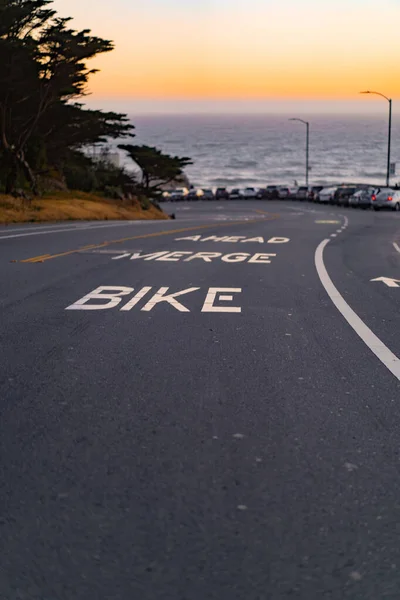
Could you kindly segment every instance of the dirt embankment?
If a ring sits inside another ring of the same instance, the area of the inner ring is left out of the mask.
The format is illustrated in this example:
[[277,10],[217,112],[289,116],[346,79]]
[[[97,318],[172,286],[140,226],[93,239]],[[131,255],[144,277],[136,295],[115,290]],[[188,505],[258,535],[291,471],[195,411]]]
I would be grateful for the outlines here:
[[81,192],[55,192],[48,196],[32,200],[29,204],[26,200],[0,194],[0,223],[37,222],[75,220],[137,220],[168,219],[169,217],[150,203],[146,211],[138,200],[123,201],[119,200],[111,200],[92,194]]

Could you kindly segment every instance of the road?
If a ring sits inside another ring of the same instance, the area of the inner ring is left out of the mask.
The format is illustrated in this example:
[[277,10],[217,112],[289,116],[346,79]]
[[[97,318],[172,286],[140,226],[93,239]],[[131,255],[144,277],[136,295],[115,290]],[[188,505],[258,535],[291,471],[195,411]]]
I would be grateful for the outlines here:
[[288,202],[232,202],[164,205],[177,219],[158,222],[70,223],[0,227],[1,382],[0,598],[7,600],[162,600],[399,599],[400,591],[399,515],[400,511],[400,282],[400,215]]

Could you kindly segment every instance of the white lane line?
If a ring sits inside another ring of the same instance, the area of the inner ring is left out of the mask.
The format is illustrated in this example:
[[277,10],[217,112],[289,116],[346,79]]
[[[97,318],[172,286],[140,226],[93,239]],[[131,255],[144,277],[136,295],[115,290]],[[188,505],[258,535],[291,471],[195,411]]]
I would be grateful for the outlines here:
[[75,229],[53,229],[55,230],[50,230],[33,232],[18,234],[9,235],[5,236],[0,236],[0,240],[25,237],[40,235],[44,235],[48,234],[65,232],[78,231],[82,231],[82,229],[77,230]]
[[400,249],[399,245],[395,242],[393,244],[394,247],[397,251],[398,252],[400,253]]
[[324,249],[330,240],[326,239],[320,243],[316,250],[315,257],[315,264],[320,280],[331,300],[342,315],[357,334],[382,363],[386,366],[393,375],[400,381],[400,360],[368,327],[346,302],[332,282],[325,267],[323,256]]
[[33,236],[38,235],[44,235],[53,233],[72,232],[79,232],[87,230],[94,230],[113,227],[121,227],[139,223],[147,224],[160,223],[166,224],[167,223],[173,225],[172,221],[150,220],[145,220],[141,221],[124,221],[119,223],[96,225],[78,226],[74,226],[55,229],[49,229],[34,231],[29,230],[25,233],[3,235],[0,231],[0,241],[2,240],[16,238]]
[[137,221],[139,220],[131,221],[133,220],[103,221],[98,220],[96,221],[76,221],[72,223],[63,222],[34,226],[27,225],[23,227],[15,227],[12,225],[6,227],[2,226],[0,230],[0,237],[4,234],[13,234],[19,232],[42,232],[57,229],[57,230],[61,229],[70,230],[86,228],[116,227],[118,226],[138,224],[149,222],[154,222],[159,220]]
[[59,224],[51,224],[53,225],[49,225],[40,227],[31,227],[28,225],[24,227],[19,227],[19,228],[11,226],[5,227],[7,228],[2,227],[0,230],[0,235],[5,234],[20,232],[33,231],[44,231],[62,226],[66,229],[71,227],[71,226]]
[[329,236],[331,237],[337,237],[337,233],[334,233]]

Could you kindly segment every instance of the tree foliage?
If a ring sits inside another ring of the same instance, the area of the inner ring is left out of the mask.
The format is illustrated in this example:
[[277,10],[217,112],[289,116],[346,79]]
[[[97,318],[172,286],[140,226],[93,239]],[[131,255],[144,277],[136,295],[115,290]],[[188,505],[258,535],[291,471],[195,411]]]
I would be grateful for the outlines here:
[[158,149],[150,146],[142,145],[121,144],[118,147],[128,153],[128,155],[139,168],[141,172],[141,186],[143,193],[147,196],[155,195],[159,191],[162,186],[179,178],[183,173],[183,169],[192,163],[191,158],[185,157],[171,156],[162,152]]
[[135,188],[136,182],[133,174],[127,172],[122,168],[113,164],[109,158],[107,152],[99,156],[95,160],[84,154],[78,151],[72,151],[65,163],[63,171],[68,188],[72,189],[81,190],[86,192],[99,191],[110,197],[120,198],[127,191],[131,192]]
[[93,36],[89,30],[76,31],[70,27],[70,18],[61,18],[50,8],[51,0],[0,0],[0,160],[2,171],[7,173],[7,188],[12,189],[21,171],[30,184],[33,192],[37,193],[37,171],[43,170],[44,166],[61,166],[71,152],[90,144],[95,144],[113,138],[132,136],[133,127],[126,116],[121,114],[86,109],[75,100],[85,95],[88,78],[96,71],[87,67],[87,60],[113,49],[113,42]]

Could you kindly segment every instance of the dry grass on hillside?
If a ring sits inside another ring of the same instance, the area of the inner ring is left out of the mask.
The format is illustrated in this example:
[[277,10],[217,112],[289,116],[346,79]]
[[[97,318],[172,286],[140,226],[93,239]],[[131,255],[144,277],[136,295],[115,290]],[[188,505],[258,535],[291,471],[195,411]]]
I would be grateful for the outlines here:
[[47,197],[35,199],[29,204],[23,200],[0,194],[0,223],[32,222],[78,220],[137,220],[166,219],[169,217],[151,205],[148,210],[143,210],[139,202],[135,200],[129,201],[109,200],[96,195],[82,192],[55,192]]

